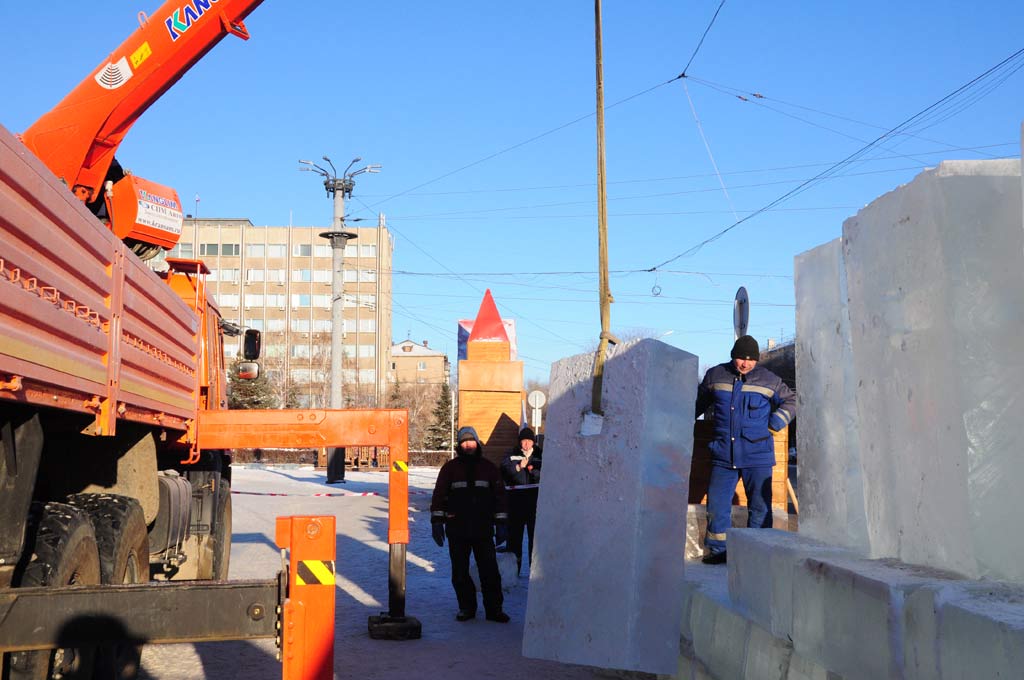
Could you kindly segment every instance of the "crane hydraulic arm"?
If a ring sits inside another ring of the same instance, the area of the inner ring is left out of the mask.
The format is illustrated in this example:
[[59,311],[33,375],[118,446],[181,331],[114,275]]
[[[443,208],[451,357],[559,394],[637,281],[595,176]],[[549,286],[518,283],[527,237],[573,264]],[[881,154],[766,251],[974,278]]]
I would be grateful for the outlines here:
[[[138,118],[216,44],[229,33],[248,40],[248,34],[243,21],[263,0],[168,0],[151,16],[140,13],[140,27],[56,106],[37,121],[21,135],[22,142],[84,202],[93,204],[102,198],[115,153],[125,135]],[[120,237],[170,248],[180,234],[180,205],[173,191],[144,181],[121,193],[132,199],[141,198],[147,205],[137,206],[146,213],[118,223],[111,213],[111,227]]]

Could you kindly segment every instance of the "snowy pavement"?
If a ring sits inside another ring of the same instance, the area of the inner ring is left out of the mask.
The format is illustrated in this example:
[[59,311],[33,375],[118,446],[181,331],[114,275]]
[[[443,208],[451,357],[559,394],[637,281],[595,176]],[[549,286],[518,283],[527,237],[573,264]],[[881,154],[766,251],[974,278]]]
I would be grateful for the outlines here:
[[[463,623],[455,622],[456,600],[451,585],[447,547],[438,548],[430,537],[429,504],[437,469],[412,467],[409,472],[411,541],[407,561],[407,614],[422,621],[423,639],[403,642],[371,640],[367,632],[367,618],[388,609],[387,474],[383,472],[347,472],[347,485],[326,485],[324,472],[306,468],[233,468],[233,540],[230,569],[231,579],[272,579],[280,568],[280,553],[273,543],[276,516],[330,514],[337,517],[337,603],[334,677],[414,680],[420,678],[584,679],[610,676],[592,668],[527,659],[521,655],[528,577],[505,585],[505,610],[513,619],[508,625],[484,621],[481,608],[476,620]],[[147,680],[208,679],[270,680],[282,677],[273,640],[146,646],[140,677]],[[346,494],[329,497],[312,495],[319,493]]]

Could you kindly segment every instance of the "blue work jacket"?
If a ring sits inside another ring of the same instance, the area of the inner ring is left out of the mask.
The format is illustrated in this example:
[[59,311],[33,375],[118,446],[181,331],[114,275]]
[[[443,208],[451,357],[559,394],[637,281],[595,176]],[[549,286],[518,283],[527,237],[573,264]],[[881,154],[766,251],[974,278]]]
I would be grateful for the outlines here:
[[788,426],[795,416],[796,394],[775,374],[767,369],[757,366],[744,376],[740,375],[732,361],[710,368],[698,389],[696,405],[696,418],[713,405],[714,436],[709,446],[713,465],[735,468],[775,466],[774,445],[770,430],[778,431]]

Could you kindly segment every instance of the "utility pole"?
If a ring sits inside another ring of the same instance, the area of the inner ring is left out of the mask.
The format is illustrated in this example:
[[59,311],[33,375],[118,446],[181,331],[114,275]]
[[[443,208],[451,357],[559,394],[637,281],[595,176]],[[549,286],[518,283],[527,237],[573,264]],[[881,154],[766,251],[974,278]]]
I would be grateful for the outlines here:
[[[315,172],[323,177],[323,183],[328,195],[333,198],[333,216],[331,230],[319,234],[328,240],[332,248],[332,305],[330,403],[332,409],[344,408],[343,393],[344,277],[343,273],[344,255],[348,241],[357,237],[357,232],[345,230],[345,198],[350,197],[354,186],[353,177],[364,172],[378,172],[381,165],[371,165],[349,173],[351,166],[362,160],[358,157],[354,158],[339,178],[331,160],[326,155],[322,159],[331,167],[329,171],[308,160],[299,160],[305,167],[299,169]],[[334,448],[328,451],[327,483],[345,483],[345,448]]]

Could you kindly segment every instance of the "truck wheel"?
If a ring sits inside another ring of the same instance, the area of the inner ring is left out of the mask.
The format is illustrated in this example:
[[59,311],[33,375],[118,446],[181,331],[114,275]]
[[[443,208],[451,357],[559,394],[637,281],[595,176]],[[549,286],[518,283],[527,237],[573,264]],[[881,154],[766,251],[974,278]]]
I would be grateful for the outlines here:
[[[86,513],[71,505],[60,503],[48,503],[43,506],[37,504],[33,506],[27,551],[33,557],[17,580],[18,587],[78,585],[94,585],[100,583],[100,568],[94,531]],[[48,678],[89,679],[93,674],[95,648],[67,648],[55,650],[17,653],[10,655],[8,673],[9,680],[44,680]]]
[[230,483],[225,477],[221,476],[218,484],[216,525],[212,537],[213,561],[213,579],[218,580],[226,580],[228,576],[232,538],[232,503]]
[[[77,494],[69,497],[68,502],[87,513],[95,531],[99,555],[101,584],[122,584],[143,583],[149,580],[149,547],[147,527],[141,504],[134,498],[110,494]],[[94,676],[96,680],[132,680],[137,676],[140,665],[142,646],[128,643],[103,646],[97,649]]]

